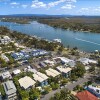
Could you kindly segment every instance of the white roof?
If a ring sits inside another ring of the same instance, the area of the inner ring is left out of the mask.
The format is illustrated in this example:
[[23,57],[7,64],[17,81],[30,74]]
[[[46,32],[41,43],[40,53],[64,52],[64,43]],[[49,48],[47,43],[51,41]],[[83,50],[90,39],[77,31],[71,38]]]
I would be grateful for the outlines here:
[[55,77],[61,74],[57,71],[51,68],[47,69],[49,70],[46,70],[47,75],[50,76]]
[[17,75],[18,74],[21,72],[19,69],[17,69],[13,71],[13,74]]
[[49,60],[45,60],[44,63],[54,65],[54,61]]
[[38,72],[34,74],[33,73],[34,80],[41,82],[42,82],[48,79],[48,78],[45,74]]
[[3,79],[10,78],[11,78],[11,75],[9,71],[2,73],[1,75]]
[[57,71],[51,68],[48,69],[51,71],[51,72],[56,74],[57,75],[61,74]]
[[92,89],[97,92],[98,89],[98,94],[100,94],[100,87],[98,86],[89,85],[88,87]]
[[68,62],[72,61],[74,60],[71,60],[65,57],[56,57],[58,58],[62,59],[60,60],[66,63],[70,63]]
[[38,72],[37,71],[38,76],[42,77],[44,80],[48,79],[48,78],[45,74]]
[[29,88],[31,86],[35,85],[36,82],[34,80],[27,76],[24,77],[18,80],[20,84],[20,86],[24,88],[25,89]]
[[56,74],[55,74],[48,70],[46,70],[46,74],[49,76],[56,77]]
[[44,80],[44,79],[36,74],[33,74],[34,80],[41,82],[45,81]]
[[97,61],[89,59],[90,58],[80,58],[79,61],[83,63],[85,65],[90,64],[88,63],[92,63],[96,64],[97,62]]
[[71,71],[72,69],[69,67],[58,66],[57,68],[60,72],[67,73]]
[[34,69],[27,69],[28,72],[31,72],[36,73],[38,71]]
[[5,39],[11,39],[9,38],[11,37],[7,36],[2,37]]
[[2,59],[4,59],[7,63],[9,60],[9,59],[6,55],[2,54],[1,55]]
[[13,82],[14,81],[6,81],[8,82],[4,82],[3,84],[6,95],[11,95],[16,93],[16,88]]

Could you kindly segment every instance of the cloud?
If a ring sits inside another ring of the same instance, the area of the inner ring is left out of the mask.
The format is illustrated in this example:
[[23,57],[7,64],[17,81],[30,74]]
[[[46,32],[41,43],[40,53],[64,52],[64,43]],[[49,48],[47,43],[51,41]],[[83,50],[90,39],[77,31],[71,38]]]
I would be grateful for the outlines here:
[[58,0],[51,2],[47,3],[47,4],[43,2],[41,2],[38,0],[34,0],[33,2],[32,0],[32,3],[31,7],[34,8],[49,8],[54,7],[62,3],[72,3],[77,1],[75,0]]
[[23,8],[27,8],[29,6],[24,4],[22,6]]
[[33,0],[35,1],[32,1],[32,3],[31,7],[34,8],[45,8],[46,6],[46,4],[37,0]]
[[85,8],[81,8],[78,12],[80,14],[86,14],[84,15],[88,14],[87,15],[93,14],[92,15],[100,13],[100,7],[83,7]]
[[62,5],[61,9],[71,9],[75,8],[75,6],[71,4],[67,4],[63,6]]
[[9,4],[14,5],[18,5],[20,4],[16,2],[12,2]]

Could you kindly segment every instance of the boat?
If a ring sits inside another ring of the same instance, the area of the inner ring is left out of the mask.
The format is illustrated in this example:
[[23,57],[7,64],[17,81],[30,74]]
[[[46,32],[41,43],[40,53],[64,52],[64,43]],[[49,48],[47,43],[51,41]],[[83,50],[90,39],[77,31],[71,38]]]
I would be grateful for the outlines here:
[[61,43],[61,39],[53,39],[54,42]]

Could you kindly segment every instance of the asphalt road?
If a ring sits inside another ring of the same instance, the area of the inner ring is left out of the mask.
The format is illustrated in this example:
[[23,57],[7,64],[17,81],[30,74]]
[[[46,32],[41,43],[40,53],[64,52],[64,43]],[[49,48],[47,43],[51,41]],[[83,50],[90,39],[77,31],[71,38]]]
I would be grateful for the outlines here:
[[[66,87],[67,89],[72,90],[74,90],[72,89],[78,85],[80,85],[90,80],[90,79],[92,75],[90,74],[89,74],[84,77],[86,78],[79,78],[78,81],[77,81],[73,83],[69,83]],[[61,89],[56,89],[58,90],[53,91],[48,94],[44,96],[44,98],[39,99],[41,100],[48,100],[53,96],[55,96],[53,95],[57,92],[60,92]]]

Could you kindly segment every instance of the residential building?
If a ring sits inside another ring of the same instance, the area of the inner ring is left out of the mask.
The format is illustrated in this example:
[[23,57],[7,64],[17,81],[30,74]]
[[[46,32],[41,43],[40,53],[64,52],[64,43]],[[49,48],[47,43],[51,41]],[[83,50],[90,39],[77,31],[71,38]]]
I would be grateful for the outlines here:
[[54,66],[55,64],[55,62],[50,60],[45,60],[44,63],[50,66]]
[[58,57],[54,59],[60,59],[62,64],[68,65],[68,66],[73,68],[74,66],[75,68],[76,62],[73,60],[69,59],[65,57]]
[[17,90],[13,82],[14,81],[6,81],[8,82],[4,82],[3,84],[6,95],[7,100],[16,100],[17,96],[16,92]]
[[50,67],[47,71],[46,69],[46,74],[49,76],[56,77],[60,75],[60,73],[58,71],[51,68]]
[[43,86],[41,87],[48,85],[48,79],[47,81],[48,78],[45,74],[38,72],[34,74],[33,75],[34,80],[39,82],[40,86]]
[[98,100],[98,98],[97,97],[93,95],[89,92],[86,90],[85,91],[77,93],[76,97],[80,100]]
[[1,54],[1,58],[5,60],[5,62],[9,62],[9,58],[4,54]]
[[47,66],[44,62],[40,62],[39,65],[42,67],[47,67]]
[[7,43],[11,42],[11,40],[9,36],[2,36],[4,37],[0,38],[1,43],[4,44],[9,44]]
[[68,78],[71,74],[71,70],[73,70],[69,67],[63,66],[59,66],[55,68],[58,70],[61,74],[62,72],[62,76],[65,76],[63,77]]
[[29,58],[30,56],[27,54],[23,52],[19,52],[17,53],[12,53],[11,56],[16,60],[24,60]]
[[36,82],[34,80],[27,76],[26,76],[22,78],[18,80],[18,81],[20,85],[23,89],[29,89],[30,87],[34,87]]
[[95,64],[99,63],[97,61],[87,58],[81,58],[77,61],[79,61],[84,65]]
[[17,69],[12,72],[14,73],[12,74],[17,75],[21,73],[21,70],[19,69]]
[[27,66],[28,67],[24,68],[24,71],[27,72],[31,72],[36,73],[37,71],[38,70],[31,68],[33,67]]
[[71,61],[73,61],[65,57],[56,57],[62,60],[60,61],[64,64],[67,64]]
[[5,72],[4,71],[1,75],[2,80],[7,79],[7,78],[11,79],[12,77],[9,71]]
[[97,97],[100,98],[100,86],[93,85],[89,85],[86,89],[91,93]]
[[33,50],[30,54],[32,55],[30,56],[38,56],[47,55],[49,53],[47,51],[38,49],[37,50]]

